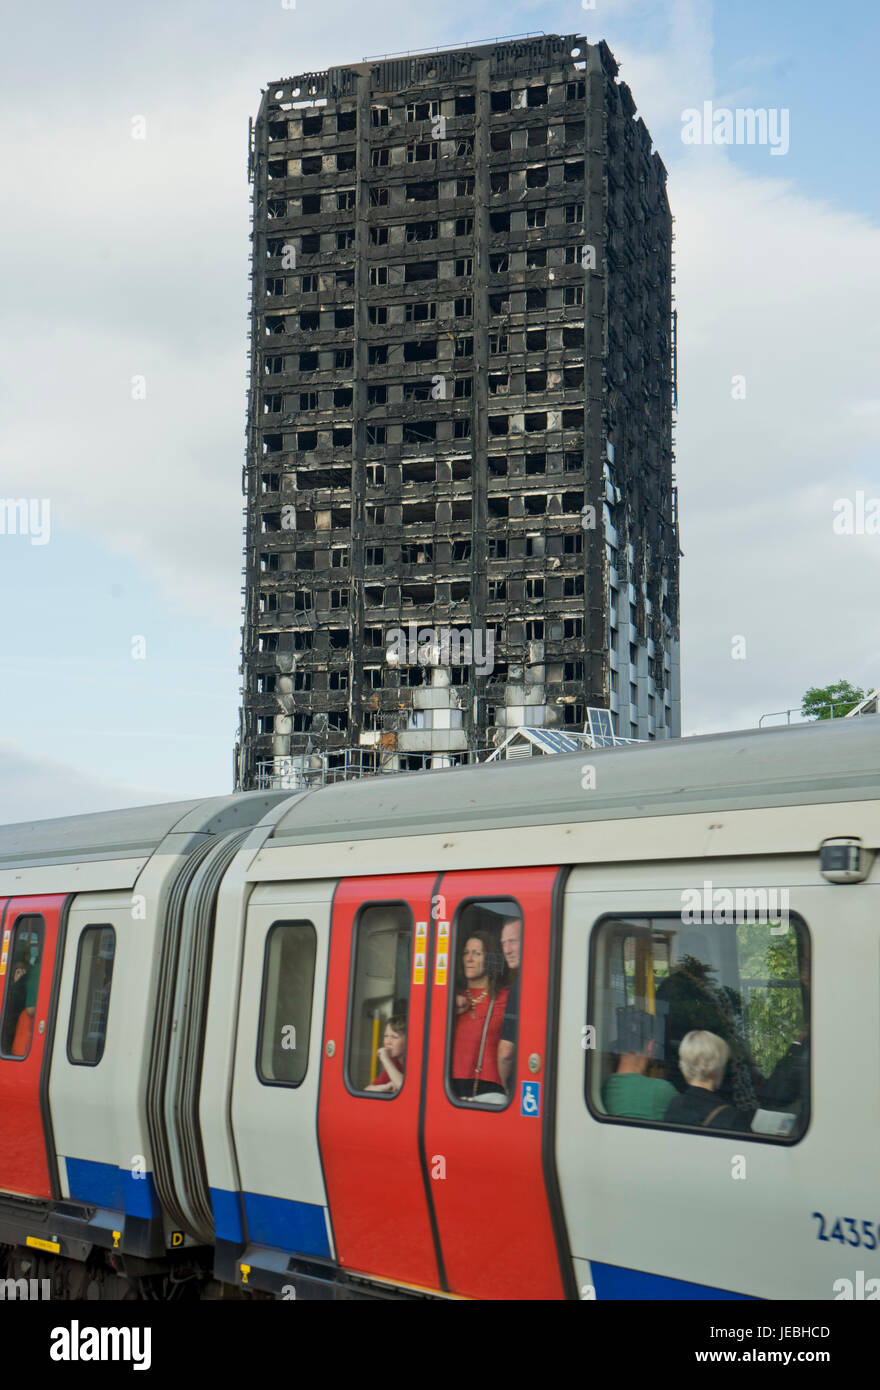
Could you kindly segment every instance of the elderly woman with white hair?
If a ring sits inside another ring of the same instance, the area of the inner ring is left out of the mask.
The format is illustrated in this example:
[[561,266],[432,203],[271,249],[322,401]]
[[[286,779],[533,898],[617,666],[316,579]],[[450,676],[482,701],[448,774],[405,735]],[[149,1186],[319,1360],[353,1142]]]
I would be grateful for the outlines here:
[[685,1091],[676,1095],[670,1102],[664,1118],[666,1123],[715,1129],[742,1131],[749,1129],[749,1116],[724,1101],[719,1102],[716,1093],[722,1082],[730,1053],[729,1045],[716,1034],[706,1031],[692,1030],[686,1034],[679,1045],[678,1064],[687,1086]]

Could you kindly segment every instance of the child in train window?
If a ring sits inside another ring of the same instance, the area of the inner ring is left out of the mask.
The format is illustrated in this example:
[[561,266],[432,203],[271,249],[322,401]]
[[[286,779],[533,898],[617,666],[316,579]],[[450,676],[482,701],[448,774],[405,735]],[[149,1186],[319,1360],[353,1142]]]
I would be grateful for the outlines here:
[[377,1051],[377,1058],[382,1067],[374,1082],[363,1089],[370,1091],[396,1093],[402,1086],[405,1067],[406,1021],[403,1016],[397,1015],[390,1018],[385,1027],[382,1046]]
[[348,1044],[348,1078],[352,1090],[395,1094],[404,1083],[406,1030],[412,955],[413,916],[408,906],[396,903],[370,903],[361,908],[356,924],[354,974]]

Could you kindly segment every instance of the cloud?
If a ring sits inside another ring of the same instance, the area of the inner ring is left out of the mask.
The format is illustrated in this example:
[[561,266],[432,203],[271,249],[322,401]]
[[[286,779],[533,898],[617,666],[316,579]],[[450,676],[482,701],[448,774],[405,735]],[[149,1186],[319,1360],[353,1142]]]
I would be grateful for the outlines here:
[[[681,110],[716,98],[712,7],[697,0],[672,0],[658,37],[656,7],[646,6],[647,29],[633,30],[629,4],[612,6],[606,36],[668,170],[670,203],[676,220],[679,406],[676,449],[682,544],[683,730],[707,732],[754,725],[763,713],[798,705],[805,688],[847,675],[856,684],[880,685],[880,632],[874,604],[880,537],[834,535],[833,501],[863,488],[869,497],[880,493],[875,467],[880,437],[876,384],[880,369],[875,323],[880,279],[880,229],[867,219],[805,194],[786,176],[785,159],[767,157],[767,173],[739,170],[723,148],[681,145]],[[733,376],[745,376],[746,399],[731,398]],[[745,636],[745,660],[733,660],[733,638]],[[739,74],[760,74],[764,64],[753,61],[740,64]],[[773,55],[766,68],[778,77],[783,71]]]
[[[683,545],[682,608],[685,725],[718,729],[753,723],[768,709],[797,705],[805,689],[844,675],[855,683],[880,684],[880,624],[874,599],[880,556],[880,536],[838,536],[832,529],[834,499],[880,492],[873,466],[880,444],[880,416],[874,407],[880,352],[870,307],[880,297],[880,227],[805,196],[785,180],[747,175],[733,168],[722,151],[699,149],[673,166],[670,188],[677,229],[679,340],[678,478]],[[735,633],[747,636],[746,660],[731,660],[730,643]],[[745,376],[745,400],[732,399],[733,376]]]
[[[53,173],[54,198],[69,214],[52,231],[39,211],[42,194],[27,170],[37,164],[34,137],[11,140],[8,173],[18,190],[14,211],[2,229],[3,255],[20,269],[6,302],[8,328],[0,368],[5,383],[4,486],[8,495],[51,497],[54,529],[89,533],[154,574],[172,605],[202,619],[238,619],[242,539],[240,492],[246,398],[247,199],[241,159],[221,162],[195,196],[191,178],[213,136],[228,146],[231,134],[216,112],[166,111],[144,143],[129,139],[127,119],[97,132],[70,123],[65,137],[66,157]],[[54,291],[37,312],[27,289],[50,275]],[[133,399],[133,377],[145,378],[146,399]]]

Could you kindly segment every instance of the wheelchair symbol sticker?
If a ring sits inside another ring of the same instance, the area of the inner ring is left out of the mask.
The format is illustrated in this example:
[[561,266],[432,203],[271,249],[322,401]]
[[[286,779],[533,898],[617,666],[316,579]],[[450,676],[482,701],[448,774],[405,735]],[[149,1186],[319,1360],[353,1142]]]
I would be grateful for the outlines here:
[[521,1086],[521,1115],[536,1117],[540,1116],[540,1082],[534,1081],[522,1081]]

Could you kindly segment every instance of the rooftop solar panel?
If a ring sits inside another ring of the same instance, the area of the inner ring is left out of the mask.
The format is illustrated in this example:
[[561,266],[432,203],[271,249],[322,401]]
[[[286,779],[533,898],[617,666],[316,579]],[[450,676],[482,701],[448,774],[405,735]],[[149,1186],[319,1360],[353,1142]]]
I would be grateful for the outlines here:
[[543,729],[530,729],[527,735],[540,745],[552,752],[575,752],[583,746],[579,738],[559,731]]

